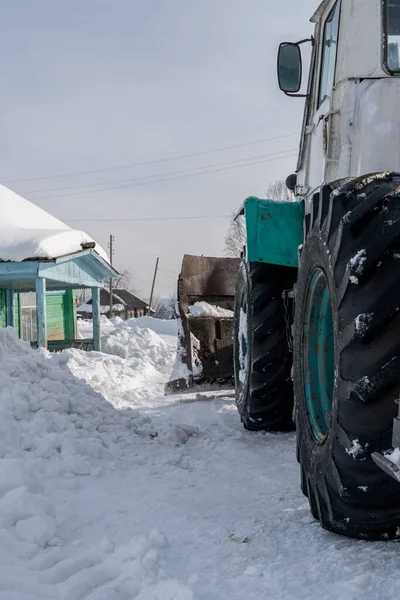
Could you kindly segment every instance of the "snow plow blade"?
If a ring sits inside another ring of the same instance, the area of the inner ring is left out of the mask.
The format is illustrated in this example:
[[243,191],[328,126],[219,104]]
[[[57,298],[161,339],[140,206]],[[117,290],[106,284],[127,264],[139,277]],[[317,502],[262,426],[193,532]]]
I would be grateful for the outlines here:
[[233,311],[236,280],[240,259],[184,255],[181,271],[178,281],[178,299],[177,308],[179,324],[178,333],[178,349],[176,362],[170,380],[165,387],[165,393],[170,394],[184,391],[195,386],[220,386],[233,385]]

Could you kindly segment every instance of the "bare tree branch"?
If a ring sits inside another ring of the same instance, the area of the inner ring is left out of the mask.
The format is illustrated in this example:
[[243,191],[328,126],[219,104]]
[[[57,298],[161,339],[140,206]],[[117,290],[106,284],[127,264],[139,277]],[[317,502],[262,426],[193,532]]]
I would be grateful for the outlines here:
[[167,320],[176,319],[176,313],[175,308],[176,302],[176,298],[173,294],[171,297],[163,298],[159,299],[154,305],[155,309],[154,317],[160,319]]
[[[119,290],[126,290],[136,295],[141,296],[141,289],[133,285],[132,281],[133,277],[131,271],[127,268],[121,267],[119,270],[119,275],[114,279],[112,284],[113,292],[117,292]],[[109,292],[109,280],[107,280],[105,286]]]
[[125,268],[122,267],[119,271],[119,275],[113,280],[113,288],[114,290],[121,289],[130,290],[131,286],[131,273],[129,269]]
[[246,237],[245,224],[243,216],[240,216],[234,221],[235,213],[233,213],[231,222],[225,236],[225,240],[224,255],[228,257],[239,257],[243,251],[246,241]]
[[267,187],[266,196],[269,199],[281,200],[294,201],[295,199],[294,195],[287,187],[285,181],[281,180],[278,180],[272,183]]
[[[241,254],[246,243],[246,230],[244,218],[241,216],[234,220],[235,213],[233,213],[231,222],[225,236],[225,240],[224,255],[228,257],[239,257]],[[285,181],[281,180],[277,180],[269,185],[266,192],[266,197],[270,199],[291,201],[295,200],[294,194],[287,189]]]

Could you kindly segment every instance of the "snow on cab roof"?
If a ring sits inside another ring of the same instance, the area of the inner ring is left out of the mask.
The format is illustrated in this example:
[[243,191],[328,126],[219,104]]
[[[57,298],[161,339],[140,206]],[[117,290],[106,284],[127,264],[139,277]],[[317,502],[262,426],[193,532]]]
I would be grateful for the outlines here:
[[[0,261],[8,261],[19,262],[30,259],[47,260],[55,259],[65,255],[82,251],[82,244],[89,244],[95,241],[83,231],[75,230],[37,206],[0,184]],[[96,243],[94,249],[103,259],[110,262],[106,252]]]

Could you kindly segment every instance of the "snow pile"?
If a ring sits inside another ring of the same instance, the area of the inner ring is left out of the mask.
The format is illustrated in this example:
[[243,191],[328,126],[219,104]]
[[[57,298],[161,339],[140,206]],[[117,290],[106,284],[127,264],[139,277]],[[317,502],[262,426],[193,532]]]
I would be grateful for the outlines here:
[[225,318],[229,318],[233,317],[233,311],[223,308],[218,306],[212,305],[204,301],[200,301],[195,303],[189,307],[189,314],[193,317],[205,317],[209,316]]
[[146,357],[153,365],[158,364],[165,364],[166,360],[169,356],[166,344],[154,331],[148,328],[140,328],[134,325],[130,325],[129,321],[121,325],[116,326],[110,333],[106,333],[102,338],[102,351],[105,353],[119,356],[122,358],[142,358]]
[[[121,373],[124,368],[131,382],[144,364],[93,352],[69,351],[53,355],[44,350],[32,350],[29,344],[18,339],[14,330],[9,328],[0,330],[0,557],[2,565],[0,572],[0,600],[37,600],[63,598],[70,600],[128,600],[194,600],[194,595],[190,587],[173,575],[174,565],[169,566],[168,538],[152,526],[137,530],[138,519],[131,518],[126,522],[119,508],[115,513],[110,505],[107,512],[116,519],[117,529],[111,539],[94,505],[99,495],[99,485],[105,471],[108,493],[113,493],[112,474],[121,463],[121,473],[126,473],[125,456],[131,466],[145,463],[157,449],[152,439],[158,436],[152,429],[150,418],[129,407],[117,410],[91,387],[71,373],[72,367],[82,363],[87,375],[96,370],[99,361],[103,361],[105,380],[110,380],[110,393],[116,402],[125,385]],[[127,345],[138,354],[141,347],[142,361],[157,364],[157,348],[162,358],[166,344],[155,332],[129,324],[124,328],[117,320],[116,325],[110,323],[108,339],[118,339],[122,329],[132,333]],[[184,443],[198,431],[190,426],[174,426],[171,430],[175,437],[169,444],[173,449],[177,443]],[[135,488],[135,470],[128,478],[134,484],[128,496],[121,492],[118,496],[127,501]],[[88,515],[84,525],[78,514],[86,511]],[[75,501],[82,485],[84,497]],[[93,538],[89,532],[93,527],[97,534]],[[147,393],[153,382],[149,375]],[[139,484],[142,494],[146,494],[146,488]],[[120,370],[111,367],[114,359]],[[99,378],[99,387],[105,387]],[[178,434],[186,438],[177,440]]]
[[[143,317],[124,321],[117,316],[110,320],[103,316],[101,320],[102,336],[102,352],[83,353],[72,349],[65,352],[70,370],[78,377],[84,380],[101,393],[117,408],[129,406],[134,399],[140,401],[148,395],[148,388],[150,383],[154,395],[163,396],[165,383],[168,379],[176,352],[177,322],[157,320],[150,317]],[[80,334],[87,338],[91,336],[91,322],[84,321],[79,323]]]
[[[5,187],[0,185],[0,260],[7,261],[22,261],[29,258],[46,259],[52,259],[82,250],[81,244],[93,243],[93,239],[84,232],[72,229],[65,224],[42,209]],[[108,262],[107,254],[97,243],[94,248],[98,254]]]
[[157,319],[149,316],[145,316],[134,319],[130,319],[129,322],[134,324],[138,327],[144,328],[145,327],[152,329],[154,331],[159,335],[163,335],[172,336],[176,337],[178,330],[178,320],[175,319],[171,320],[167,320]]
[[62,476],[65,480],[74,475],[85,475],[93,472],[93,466],[106,454],[119,455],[122,447],[135,433],[148,432],[150,419],[132,410],[117,411],[90,387],[73,376],[67,366],[68,356],[64,354],[51,355],[45,351],[33,351],[27,343],[18,339],[14,330],[8,328],[0,331],[0,529],[14,527],[17,538],[43,546],[53,537],[55,532],[54,509],[45,497],[41,495],[43,487],[40,481],[42,476],[53,478]]
[[[177,389],[191,385],[190,379],[193,377],[199,377],[203,371],[203,365],[200,356],[200,340],[190,331],[192,369],[191,371],[185,361],[186,357],[186,349],[181,345],[181,341],[184,337],[182,323],[181,319],[178,319],[178,344],[175,359],[170,377],[168,382],[174,382],[178,385]],[[178,384],[181,379],[183,381]]]
[[[134,326],[140,328],[146,328],[150,329],[162,337],[167,336],[169,342],[170,337],[176,338],[178,330],[178,320],[162,320],[147,316],[129,319],[125,321],[118,316],[113,317],[109,319],[103,315],[101,317],[101,332],[109,332],[115,327],[122,326],[125,322],[125,326],[131,328]],[[92,335],[92,320],[78,320],[78,329],[79,333],[82,338],[90,338]]]
[[[83,339],[93,339],[93,324],[91,320],[78,319],[77,323],[78,331],[78,338]],[[110,330],[114,327],[114,323],[115,319],[122,322],[122,318],[121,320],[120,317],[113,317],[112,319],[108,319],[105,315],[100,315],[100,322],[101,332],[103,333]]]

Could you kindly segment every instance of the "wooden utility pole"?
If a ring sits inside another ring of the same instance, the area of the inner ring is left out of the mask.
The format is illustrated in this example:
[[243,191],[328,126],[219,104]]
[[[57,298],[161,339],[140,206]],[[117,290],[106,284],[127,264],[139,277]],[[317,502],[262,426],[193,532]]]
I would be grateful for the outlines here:
[[151,317],[151,308],[153,297],[154,290],[157,272],[158,271],[159,257],[157,257],[156,262],[155,268],[152,285],[149,303],[149,314]]
[[[109,283],[109,289],[110,309],[110,318],[112,318],[113,314],[113,282],[112,278],[110,278]],[[110,255],[110,263],[112,266],[113,262],[113,245],[114,239],[115,239],[113,235],[110,235],[109,243]]]

